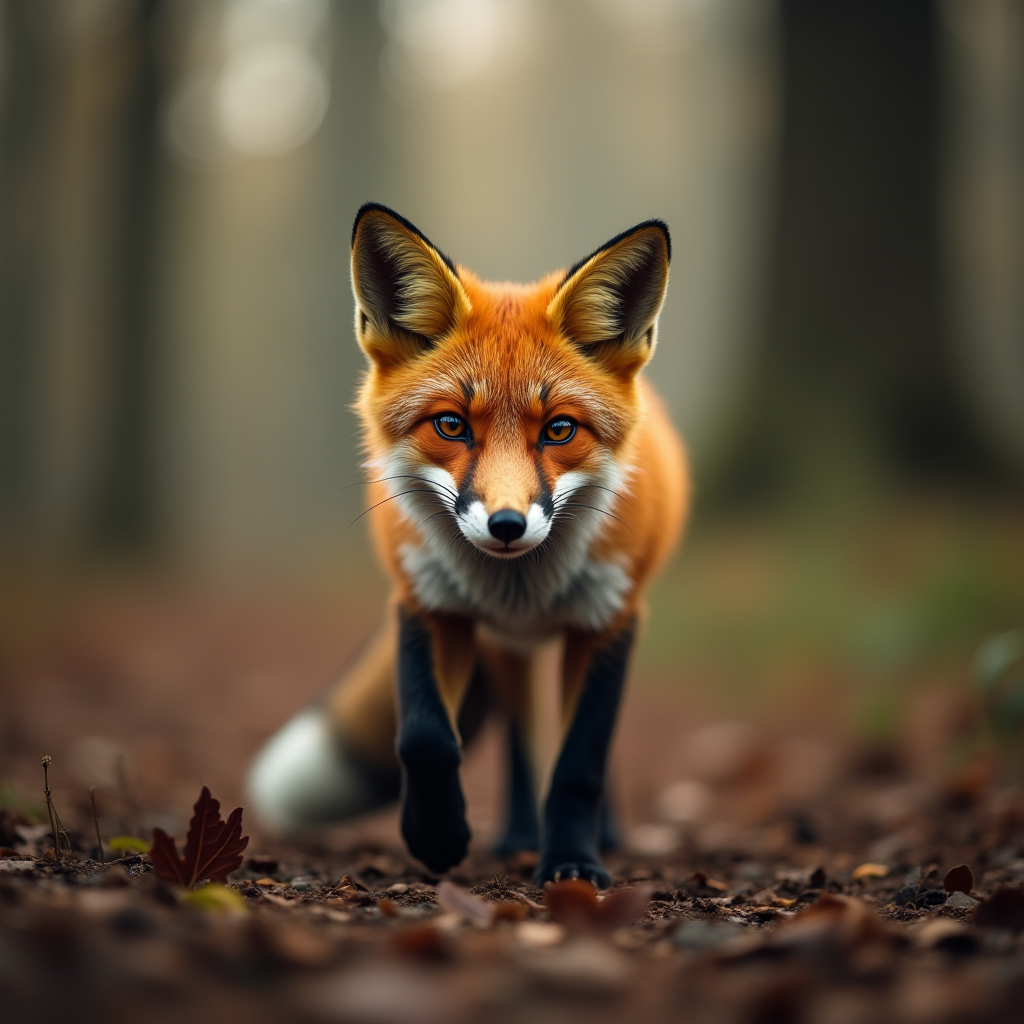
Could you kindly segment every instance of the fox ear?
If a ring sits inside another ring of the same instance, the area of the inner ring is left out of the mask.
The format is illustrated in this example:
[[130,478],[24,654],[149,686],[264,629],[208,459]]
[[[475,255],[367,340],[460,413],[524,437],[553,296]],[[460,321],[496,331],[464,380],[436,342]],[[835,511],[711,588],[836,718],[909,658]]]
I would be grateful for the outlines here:
[[667,287],[671,254],[670,236],[666,225],[661,220],[649,220],[619,235],[569,270],[548,307],[548,316],[574,345],[617,375],[632,377],[647,362],[654,348],[657,320]]
[[372,360],[379,364],[392,364],[414,358],[430,348],[471,310],[470,303],[451,262],[410,223],[390,209],[376,203],[367,203],[358,211],[353,228],[351,259],[352,284],[356,302],[356,333],[360,344]]

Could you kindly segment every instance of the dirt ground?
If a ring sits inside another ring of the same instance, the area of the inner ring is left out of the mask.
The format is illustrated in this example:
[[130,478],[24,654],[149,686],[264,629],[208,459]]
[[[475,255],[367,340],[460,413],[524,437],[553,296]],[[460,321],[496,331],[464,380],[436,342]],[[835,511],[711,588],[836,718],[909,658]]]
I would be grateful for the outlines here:
[[[676,688],[649,672],[634,681],[615,744],[615,788],[624,819],[625,849],[610,856],[615,897],[534,888],[529,856],[505,863],[487,852],[498,821],[502,773],[497,738],[489,732],[469,754],[464,773],[474,837],[470,858],[443,881],[424,872],[400,847],[394,812],[385,812],[304,844],[277,844],[242,815],[250,840],[242,867],[230,876],[233,901],[205,907],[156,877],[146,855],[99,860],[87,787],[95,786],[102,834],[150,835],[158,825],[183,842],[191,807],[204,783],[227,811],[243,803],[244,766],[260,742],[323,684],[373,622],[377,601],[248,601],[110,583],[5,601],[0,666],[0,1001],[4,1020],[135,1021],[227,1020],[388,1022],[685,1020],[716,1022],[910,1022],[1009,1021],[1024,1017],[1024,802],[996,759],[974,751],[948,756],[968,709],[947,693],[922,689],[903,733],[872,744],[851,741],[813,709],[789,706],[745,722],[725,719],[695,699],[701,679]],[[42,799],[41,757],[48,753],[54,801],[72,840],[71,859],[57,865]]]

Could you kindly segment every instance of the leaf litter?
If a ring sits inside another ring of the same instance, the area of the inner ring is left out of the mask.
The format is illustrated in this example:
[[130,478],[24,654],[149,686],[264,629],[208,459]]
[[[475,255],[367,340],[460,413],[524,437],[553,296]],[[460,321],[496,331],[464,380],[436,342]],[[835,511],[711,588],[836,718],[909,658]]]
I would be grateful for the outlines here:
[[[669,855],[612,854],[613,888],[601,894],[579,879],[535,888],[529,859],[499,861],[480,850],[447,878],[430,877],[395,845],[318,849],[266,842],[250,852],[239,807],[222,819],[219,803],[205,786],[194,806],[183,849],[161,828],[146,855],[144,842],[105,845],[121,857],[105,864],[77,854],[58,863],[46,853],[51,831],[18,824],[10,854],[0,853],[0,998],[17,1020],[58,1016],[53,979],[101,1018],[202,1019],[404,1021],[526,1020],[555,1011],[565,1021],[674,1020],[684,1006],[688,1021],[852,1021],[920,1024],[1005,1019],[1024,991],[1024,830],[1013,799],[979,796],[966,829],[963,808],[937,801],[916,812],[885,862],[867,855],[879,842],[878,823],[853,811],[866,782],[856,771],[814,815],[818,840],[808,845],[806,825],[794,824],[791,840],[768,840],[772,824],[739,827],[713,848],[696,821],[682,827],[680,848]],[[742,787],[755,784],[730,777],[718,787],[710,814],[743,822]],[[85,821],[68,829],[78,851]]]

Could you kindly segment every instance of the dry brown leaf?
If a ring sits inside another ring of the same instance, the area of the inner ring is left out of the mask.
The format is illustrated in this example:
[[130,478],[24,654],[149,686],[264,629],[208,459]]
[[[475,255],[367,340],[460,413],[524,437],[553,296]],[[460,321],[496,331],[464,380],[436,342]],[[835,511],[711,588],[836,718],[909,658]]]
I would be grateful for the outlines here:
[[856,898],[825,893],[808,909],[781,923],[773,935],[773,945],[782,947],[811,948],[822,946],[847,949],[875,943],[891,943],[895,937],[865,902]]
[[709,878],[705,872],[697,870],[693,874],[690,879],[698,886],[710,888],[716,891],[725,892],[728,890],[728,884]]
[[968,865],[964,864],[951,868],[946,874],[943,880],[945,891],[950,893],[959,891],[969,895],[973,888],[974,882],[973,872]]
[[424,924],[400,930],[395,936],[393,944],[395,950],[399,955],[410,958],[437,962],[451,959],[452,950],[449,942],[441,930],[432,924]]
[[885,878],[889,873],[889,869],[886,865],[870,862],[866,862],[861,864],[852,871],[851,878],[855,880],[860,880],[866,878]]
[[393,900],[387,897],[384,897],[376,901],[377,908],[382,916],[396,919],[399,915],[398,907]]
[[493,919],[495,922],[500,921],[508,921],[519,922],[526,918],[528,911],[527,907],[522,903],[511,901],[504,901],[493,904]]
[[226,821],[221,819],[219,801],[213,799],[208,788],[204,786],[194,807],[188,830],[184,855],[179,858],[174,840],[159,828],[154,829],[152,847],[149,854],[156,874],[163,879],[191,891],[199,881],[226,882],[229,874],[240,866],[250,838],[241,835],[242,807],[233,810]]
[[349,874],[345,874],[340,880],[335,888],[338,890],[351,889],[360,892],[369,892],[368,887]]
[[649,884],[618,890],[600,901],[595,889],[587,882],[577,879],[547,885],[545,891],[546,906],[553,920],[562,924],[571,932],[582,933],[605,933],[630,924],[644,913],[654,888]]
[[457,914],[474,925],[485,927],[492,923],[494,916],[494,905],[486,902],[468,891],[446,880],[441,882],[438,891],[438,902],[445,912]]

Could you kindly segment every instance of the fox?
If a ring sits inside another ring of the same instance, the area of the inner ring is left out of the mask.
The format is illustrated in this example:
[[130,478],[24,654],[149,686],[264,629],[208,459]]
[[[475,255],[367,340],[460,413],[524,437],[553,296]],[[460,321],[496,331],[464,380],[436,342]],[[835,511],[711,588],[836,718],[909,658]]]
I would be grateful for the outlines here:
[[[670,234],[663,220],[647,220],[621,233],[569,268],[528,285],[486,282],[445,255],[413,224],[382,203],[366,203],[356,214],[351,237],[351,282],[355,300],[355,335],[368,362],[356,402],[368,472],[368,516],[374,548],[393,585],[383,625],[319,701],[296,714],[257,754],[248,779],[249,800],[261,822],[279,833],[336,823],[399,800],[401,834],[411,855],[438,876],[463,861],[471,838],[460,775],[464,749],[488,713],[502,717],[507,737],[507,817],[497,853],[537,852],[535,884],[581,878],[602,889],[612,882],[601,855],[614,839],[606,781],[608,753],[650,582],[677,545],[688,511],[691,484],[683,445],[659,399],[641,372],[654,353],[671,260]],[[560,744],[542,804],[532,755],[538,653],[553,641],[561,643]]]

